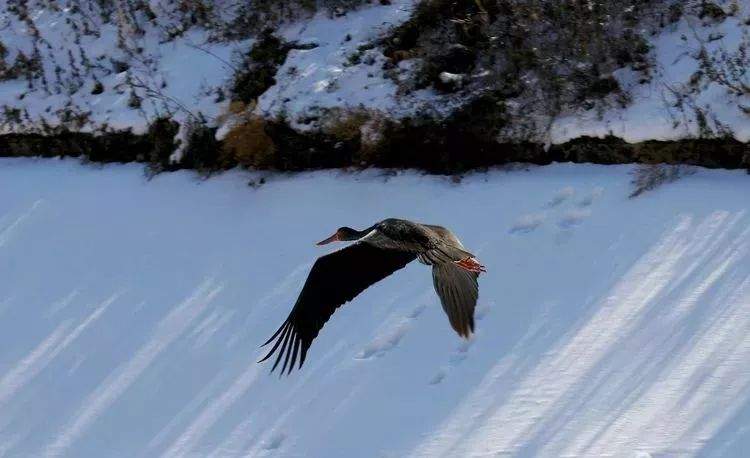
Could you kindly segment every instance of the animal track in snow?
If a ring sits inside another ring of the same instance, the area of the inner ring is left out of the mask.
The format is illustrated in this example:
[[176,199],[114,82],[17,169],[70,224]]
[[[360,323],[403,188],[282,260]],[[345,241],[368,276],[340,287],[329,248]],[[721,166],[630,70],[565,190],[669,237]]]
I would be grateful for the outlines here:
[[425,304],[423,304],[414,308],[414,309],[407,317],[411,319],[414,319],[421,315],[427,307]]
[[282,432],[277,432],[272,435],[264,446],[264,450],[271,451],[278,450],[283,444],[286,438],[286,434]]
[[[469,352],[474,343],[476,335],[466,341],[462,339],[453,352],[449,355],[447,363],[440,367],[436,374],[432,377],[428,383],[431,385],[436,385],[441,383],[448,375],[452,369],[457,366],[468,357]],[[482,303],[478,304],[475,310],[475,320],[478,322],[482,321],[490,311],[494,303],[490,302],[491,303]]]
[[[430,385],[436,385],[442,382],[447,376],[452,368],[459,364],[468,357],[468,353],[473,345],[475,336],[466,341],[462,339],[453,352],[448,356],[448,363],[442,366],[429,382]],[[475,320],[478,322],[482,321],[490,311],[493,303],[479,303],[475,309]]]
[[590,194],[586,196],[578,203],[579,207],[587,207],[592,205],[596,199],[597,199],[603,194],[604,190],[602,187],[595,187]]
[[468,352],[472,345],[472,340],[462,340],[460,344],[457,346],[455,351],[451,354],[449,358],[449,362],[453,364],[457,364],[466,359]]
[[382,356],[397,345],[411,327],[411,322],[424,312],[426,308],[426,304],[421,304],[416,307],[404,318],[395,326],[375,338],[360,352],[355,357],[355,359],[369,359]]
[[572,197],[575,193],[575,188],[568,186],[558,191],[555,195],[546,205],[547,208],[551,208],[555,207],[559,205],[566,200]]
[[587,209],[573,209],[564,213],[558,224],[562,229],[568,229],[579,225],[587,218],[591,215],[591,211]]
[[409,328],[408,321],[404,320],[388,332],[385,333],[377,337],[366,346],[356,357],[356,359],[369,359],[373,357],[380,357],[396,346],[407,332]]
[[482,321],[487,315],[490,311],[491,307],[491,305],[487,303],[481,303],[476,306],[474,315],[476,321]]
[[516,221],[511,228],[509,232],[512,234],[519,233],[528,233],[534,230],[538,227],[545,221],[546,217],[546,213],[531,213],[520,216]]
[[447,364],[443,365],[434,376],[430,379],[429,384],[432,385],[436,385],[442,382],[448,375],[453,367],[457,366],[468,357],[468,353],[472,346],[474,341],[474,337],[468,340],[463,340],[458,344],[456,348],[449,356]]
[[[523,234],[531,232],[535,230],[545,222],[547,218],[553,214],[556,219],[560,212],[562,212],[556,225],[561,229],[570,229],[581,224],[587,218],[592,214],[589,208],[604,191],[602,187],[595,187],[585,196],[576,203],[571,203],[566,211],[562,206],[558,211],[556,208],[561,206],[562,203],[572,198],[576,192],[573,187],[568,186],[559,190],[545,206],[546,210],[541,212],[522,214],[511,227],[509,231],[510,234]],[[563,234],[563,238],[568,237]]]
[[440,383],[444,380],[447,375],[448,370],[447,369],[443,367],[438,372],[429,382],[430,385],[436,385]]

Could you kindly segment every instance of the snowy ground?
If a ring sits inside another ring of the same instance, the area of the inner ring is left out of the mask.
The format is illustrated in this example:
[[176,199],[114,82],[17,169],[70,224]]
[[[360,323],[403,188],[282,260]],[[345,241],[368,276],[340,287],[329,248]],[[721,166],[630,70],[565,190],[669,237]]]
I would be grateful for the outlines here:
[[[247,174],[231,173],[202,182],[189,173],[164,174],[146,182],[139,166],[84,167],[72,161],[2,160],[0,167],[0,456],[395,456],[742,456],[750,445],[750,180],[741,172],[703,171],[629,201],[629,166],[562,165],[470,176],[459,185],[442,178],[400,174],[322,172],[274,177],[258,189],[247,187]],[[340,310],[314,343],[304,369],[280,380],[255,362],[261,354],[258,347],[285,318],[314,259],[328,250],[313,245],[340,225],[365,226],[389,215],[451,226],[490,270],[482,279],[476,337],[464,344],[451,330],[433,292],[428,269],[417,263],[380,283]]]

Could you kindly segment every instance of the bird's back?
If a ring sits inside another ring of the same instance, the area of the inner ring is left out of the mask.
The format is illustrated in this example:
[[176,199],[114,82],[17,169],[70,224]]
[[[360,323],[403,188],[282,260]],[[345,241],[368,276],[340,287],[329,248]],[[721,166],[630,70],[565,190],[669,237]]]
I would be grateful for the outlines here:
[[434,225],[429,225],[425,224],[424,226],[434,232],[446,243],[457,247],[462,249],[466,249],[458,238],[453,232],[446,228],[442,226]]
[[420,261],[429,264],[455,261],[475,257],[465,250],[459,239],[449,230],[441,226],[423,224],[401,219],[388,218],[375,225],[374,230],[360,241],[371,244],[383,249],[390,249],[420,254]]
[[436,244],[435,235],[423,225],[406,220],[390,218],[382,221],[375,226],[375,230],[361,241],[373,244],[381,248],[389,249],[393,249],[418,253],[434,248]]

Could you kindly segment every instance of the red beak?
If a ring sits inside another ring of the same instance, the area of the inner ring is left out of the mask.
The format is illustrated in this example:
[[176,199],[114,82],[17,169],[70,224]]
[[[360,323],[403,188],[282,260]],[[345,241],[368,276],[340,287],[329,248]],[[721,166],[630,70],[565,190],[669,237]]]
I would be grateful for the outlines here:
[[324,245],[335,241],[339,241],[339,238],[338,233],[334,233],[333,235],[326,239],[317,243],[317,245]]

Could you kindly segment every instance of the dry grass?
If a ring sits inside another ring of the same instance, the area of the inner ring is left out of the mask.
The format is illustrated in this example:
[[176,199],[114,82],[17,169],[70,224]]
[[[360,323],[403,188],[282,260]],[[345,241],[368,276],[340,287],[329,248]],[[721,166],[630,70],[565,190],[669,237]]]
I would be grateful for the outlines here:
[[631,182],[633,186],[633,190],[629,197],[634,198],[648,191],[651,191],[665,184],[673,182],[685,176],[693,174],[694,170],[690,166],[682,165],[658,164],[639,164],[632,173],[633,178]]
[[366,124],[373,115],[367,110],[341,110],[333,110],[327,114],[327,120],[323,128],[324,133],[332,136],[340,141],[351,141],[360,137],[362,126]]
[[223,143],[223,154],[225,161],[233,161],[245,167],[258,168],[267,168],[273,165],[276,151],[276,147],[272,139],[265,131],[265,122],[261,117],[253,116],[234,126],[225,137]]
[[355,109],[341,109],[332,111],[326,115],[327,121],[323,127],[323,133],[340,142],[352,144],[356,150],[353,160],[353,165],[368,166],[377,162],[383,147],[383,133],[388,118],[385,114],[377,110]]

